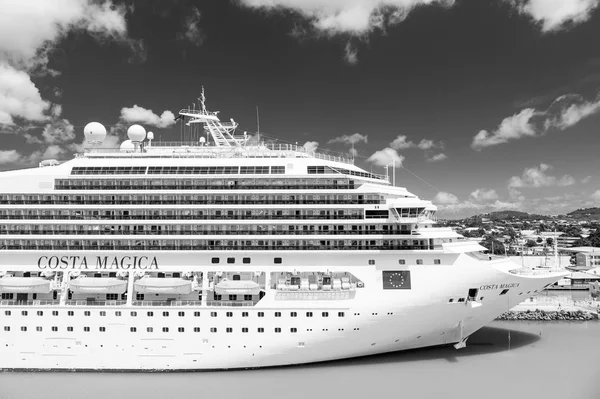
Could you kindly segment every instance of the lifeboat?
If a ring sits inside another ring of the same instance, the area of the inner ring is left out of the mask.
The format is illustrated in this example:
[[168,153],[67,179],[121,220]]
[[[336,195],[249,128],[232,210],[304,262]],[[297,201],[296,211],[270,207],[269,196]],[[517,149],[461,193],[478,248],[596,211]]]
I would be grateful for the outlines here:
[[0,279],[0,292],[7,293],[49,293],[51,290],[51,281],[41,277],[21,277],[5,276]]
[[69,289],[75,293],[95,293],[93,294],[111,293],[122,294],[126,292],[127,288],[127,281],[112,277],[95,277],[97,278],[83,276],[79,276],[69,282]]
[[236,280],[222,279],[215,287],[215,292],[220,295],[258,295],[260,292],[260,288],[259,284],[253,281],[249,280]]
[[135,290],[139,293],[171,294],[189,294],[192,290],[192,281],[179,278],[168,278],[144,277],[134,283]]

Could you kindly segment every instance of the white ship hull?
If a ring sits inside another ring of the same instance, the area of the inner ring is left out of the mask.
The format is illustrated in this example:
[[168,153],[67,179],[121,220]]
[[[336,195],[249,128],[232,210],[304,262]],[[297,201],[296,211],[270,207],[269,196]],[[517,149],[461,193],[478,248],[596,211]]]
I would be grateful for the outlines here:
[[[482,262],[464,254],[458,255],[454,265],[406,266],[411,273],[411,289],[382,290],[382,270],[400,268],[390,260],[397,258],[397,253],[379,257],[338,255],[339,265],[315,265],[314,270],[344,270],[352,273],[364,282],[364,288],[357,290],[354,298],[347,300],[278,300],[274,289],[268,289],[263,299],[253,307],[143,306],[76,306],[36,305],[1,307],[11,310],[10,323],[13,327],[10,332],[0,330],[0,369],[79,370],[200,370],[265,367],[324,361],[459,342],[532,294],[560,278],[562,273],[526,276],[508,272],[517,266],[506,259]],[[376,265],[340,266],[345,262],[371,257],[377,260]],[[479,289],[477,301],[457,302],[473,287]],[[115,317],[115,310],[126,316],[132,311],[138,312],[136,317]],[[282,271],[295,267],[277,265],[270,268]],[[44,326],[44,333],[35,331],[35,325]],[[505,295],[499,295],[504,287],[510,287]],[[90,326],[90,332],[82,332],[82,326]],[[148,326],[154,327],[154,333],[145,332]],[[310,262],[312,256],[306,254],[301,257]],[[67,316],[67,310],[76,310],[73,316]],[[57,327],[58,332],[48,332],[51,326]],[[19,326],[28,326],[27,332],[20,331]],[[200,317],[194,317],[194,311],[201,311]],[[99,326],[105,326],[106,332],[99,332]],[[28,311],[28,316],[21,316],[21,310]],[[84,310],[91,312],[91,316],[84,316]],[[161,316],[164,311],[170,312],[168,317]],[[67,331],[68,326],[74,326],[72,333]],[[217,317],[211,317],[210,312],[217,312]],[[265,317],[257,317],[258,312],[263,312]],[[313,317],[306,317],[306,312],[312,312]],[[35,316],[40,309],[44,316]],[[291,312],[296,312],[297,317],[290,317]],[[328,317],[322,317],[322,312],[328,312]],[[98,316],[102,310],[107,316]],[[6,325],[9,317],[3,316]]]

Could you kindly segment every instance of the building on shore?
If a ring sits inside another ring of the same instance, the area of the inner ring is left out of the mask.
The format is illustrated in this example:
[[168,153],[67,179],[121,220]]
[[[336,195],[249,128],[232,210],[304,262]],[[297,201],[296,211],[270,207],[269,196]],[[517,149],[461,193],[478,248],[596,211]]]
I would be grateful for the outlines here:
[[573,272],[545,289],[556,289],[579,290],[585,290],[590,289],[590,284],[600,282],[600,275],[595,275],[587,273],[581,272]]
[[576,264],[570,268],[573,270],[580,271],[586,271],[600,266],[600,248],[596,247],[573,247],[567,248],[561,247],[559,251],[564,252],[571,253],[575,255]]

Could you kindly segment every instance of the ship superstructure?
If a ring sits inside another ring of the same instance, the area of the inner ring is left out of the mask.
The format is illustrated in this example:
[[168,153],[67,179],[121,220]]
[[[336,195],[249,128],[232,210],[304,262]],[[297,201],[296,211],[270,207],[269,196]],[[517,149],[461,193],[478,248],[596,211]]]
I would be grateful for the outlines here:
[[64,164],[45,160],[38,168],[1,172],[0,217],[0,369],[144,370],[184,370],[257,367],[313,362],[449,343],[462,347],[470,334],[564,274],[560,271],[523,270],[506,258],[488,257],[479,244],[466,240],[449,228],[435,227],[435,205],[389,183],[388,177],[368,172],[354,165],[352,159],[314,152],[301,146],[262,141],[247,134],[236,135],[237,122],[222,123],[216,113],[207,111],[203,94],[199,108],[184,109],[178,114],[188,128],[184,142],[158,142],[138,124],[129,129],[129,139],[116,149],[100,146],[107,130],[93,122],[84,129],[90,148]]

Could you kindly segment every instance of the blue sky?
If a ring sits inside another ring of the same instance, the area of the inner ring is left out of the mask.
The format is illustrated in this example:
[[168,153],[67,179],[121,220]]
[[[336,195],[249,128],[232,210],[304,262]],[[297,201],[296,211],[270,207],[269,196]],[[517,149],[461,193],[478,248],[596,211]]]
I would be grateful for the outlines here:
[[354,149],[358,166],[383,174],[382,166],[396,159],[398,184],[425,198],[434,199],[444,217],[460,217],[494,210],[511,209],[555,215],[583,207],[600,206],[597,127],[600,120],[600,49],[593,40],[600,35],[600,0],[236,0],[174,1],[0,0],[0,130],[3,140],[0,149],[0,170],[34,166],[43,158],[68,159],[83,147],[83,126],[90,121],[101,121],[111,132],[106,145],[119,145],[129,124],[140,123],[164,140],[179,140],[180,128],[172,119],[178,110],[194,102],[204,85],[210,108],[238,121],[242,130],[256,131],[256,105],[260,110],[261,132],[314,148],[349,153]]

